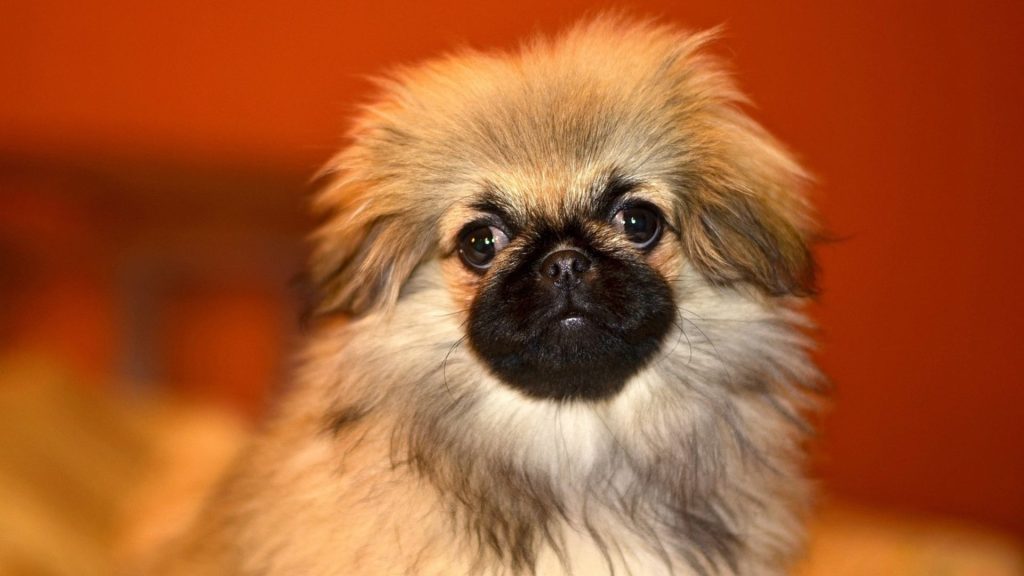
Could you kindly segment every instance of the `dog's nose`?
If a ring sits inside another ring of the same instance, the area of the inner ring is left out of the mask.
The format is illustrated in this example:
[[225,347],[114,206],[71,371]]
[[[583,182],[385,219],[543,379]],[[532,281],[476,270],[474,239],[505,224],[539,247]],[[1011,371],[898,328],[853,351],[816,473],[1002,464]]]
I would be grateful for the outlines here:
[[547,255],[542,262],[540,268],[540,274],[543,280],[560,289],[570,289],[578,285],[585,274],[590,270],[592,263],[589,257],[581,251],[576,249],[561,249]]

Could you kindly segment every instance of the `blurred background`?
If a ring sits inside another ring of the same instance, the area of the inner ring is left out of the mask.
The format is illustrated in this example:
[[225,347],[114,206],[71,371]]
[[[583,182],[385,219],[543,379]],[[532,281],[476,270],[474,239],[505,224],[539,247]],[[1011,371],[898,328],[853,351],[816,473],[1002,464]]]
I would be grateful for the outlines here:
[[[201,474],[180,459],[220,460],[285,380],[299,334],[299,294],[290,281],[303,268],[310,177],[343,141],[346,119],[371,92],[368,76],[460,46],[509,49],[527,34],[555,32],[585,15],[613,7],[695,28],[726,24],[717,50],[730,60],[759,120],[794,149],[819,180],[813,197],[828,228],[843,241],[820,247],[823,294],[813,309],[821,328],[820,360],[836,387],[814,451],[825,504],[817,518],[812,563],[831,565],[824,573],[1003,574],[1020,570],[1019,547],[1024,535],[1024,376],[1020,165],[1024,155],[1024,2],[855,2],[847,3],[637,0],[609,5],[583,1],[293,2],[87,1],[36,0],[0,4],[0,572],[16,574],[102,574],[111,571],[111,551],[122,541],[126,516],[159,516],[131,492],[169,467]],[[163,514],[184,514],[168,504]]]

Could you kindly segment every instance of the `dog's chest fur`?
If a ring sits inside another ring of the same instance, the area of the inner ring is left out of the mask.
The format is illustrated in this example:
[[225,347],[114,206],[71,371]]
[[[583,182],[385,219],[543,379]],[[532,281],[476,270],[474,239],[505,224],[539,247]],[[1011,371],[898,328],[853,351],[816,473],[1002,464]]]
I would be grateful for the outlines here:
[[[615,399],[602,403],[561,404],[527,399],[493,381],[458,343],[458,324],[436,314],[437,296],[429,285],[410,292],[392,322],[375,322],[320,340],[304,378],[306,385],[284,408],[278,427],[270,430],[231,490],[245,506],[230,512],[234,545],[252,552],[240,561],[244,574],[562,575],[781,574],[800,542],[800,516],[808,490],[799,469],[799,396],[791,387],[816,377],[791,314],[693,284],[685,286],[688,298],[674,342]],[[448,360],[435,369],[402,352],[432,341]],[[405,382],[405,387],[379,387],[381,382]]]
[[[353,422],[351,429],[302,448],[285,442],[271,448],[255,463],[263,474],[243,473],[259,484],[254,495],[234,488],[247,502],[247,510],[236,510],[235,543],[250,553],[240,560],[242,574],[404,574],[421,576],[476,575],[634,575],[778,574],[793,546],[798,523],[790,510],[800,482],[787,489],[771,479],[752,474],[739,462],[720,462],[715,486],[695,479],[696,470],[680,480],[697,484],[687,488],[662,485],[663,480],[638,476],[639,471],[608,447],[616,430],[589,413],[560,415],[548,420],[551,427],[543,431],[539,414],[519,415],[536,425],[533,437],[508,421],[495,421],[495,429],[527,451],[537,451],[527,464],[538,477],[531,480],[509,478],[510,469],[482,470],[482,478],[466,463],[474,485],[459,493],[441,477],[429,480],[412,465],[381,460],[381,450],[393,450],[389,436],[360,426],[370,421]],[[678,502],[689,490],[694,502]],[[478,417],[494,419],[485,409]]]

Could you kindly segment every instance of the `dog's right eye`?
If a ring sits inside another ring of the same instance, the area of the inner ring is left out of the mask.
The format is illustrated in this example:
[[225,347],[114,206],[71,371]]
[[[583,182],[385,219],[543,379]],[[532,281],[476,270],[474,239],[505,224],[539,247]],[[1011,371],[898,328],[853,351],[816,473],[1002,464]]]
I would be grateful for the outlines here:
[[462,234],[459,244],[459,252],[463,261],[472,268],[482,270],[489,268],[495,255],[508,244],[508,238],[505,232],[494,226],[478,226],[471,228]]

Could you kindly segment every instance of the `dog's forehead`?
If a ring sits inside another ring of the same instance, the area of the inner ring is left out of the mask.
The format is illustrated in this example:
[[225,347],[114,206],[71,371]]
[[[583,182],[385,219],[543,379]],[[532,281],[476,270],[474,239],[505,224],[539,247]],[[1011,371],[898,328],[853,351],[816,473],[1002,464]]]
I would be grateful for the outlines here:
[[575,166],[569,163],[547,167],[521,167],[490,173],[485,185],[470,198],[471,206],[480,210],[505,213],[515,220],[525,222],[541,219],[550,220],[559,220],[587,209],[597,200],[609,176],[607,171],[595,166]]
[[650,119],[651,112],[631,102],[611,99],[595,91],[588,92],[579,86],[555,85],[546,93],[504,94],[477,106],[450,125],[454,138],[460,139],[463,169],[477,178],[469,188],[467,203],[481,205],[493,203],[524,218],[562,217],[593,207],[614,183],[656,180],[679,167],[679,163],[667,158],[676,154],[671,137],[662,125],[652,129],[658,122]]

